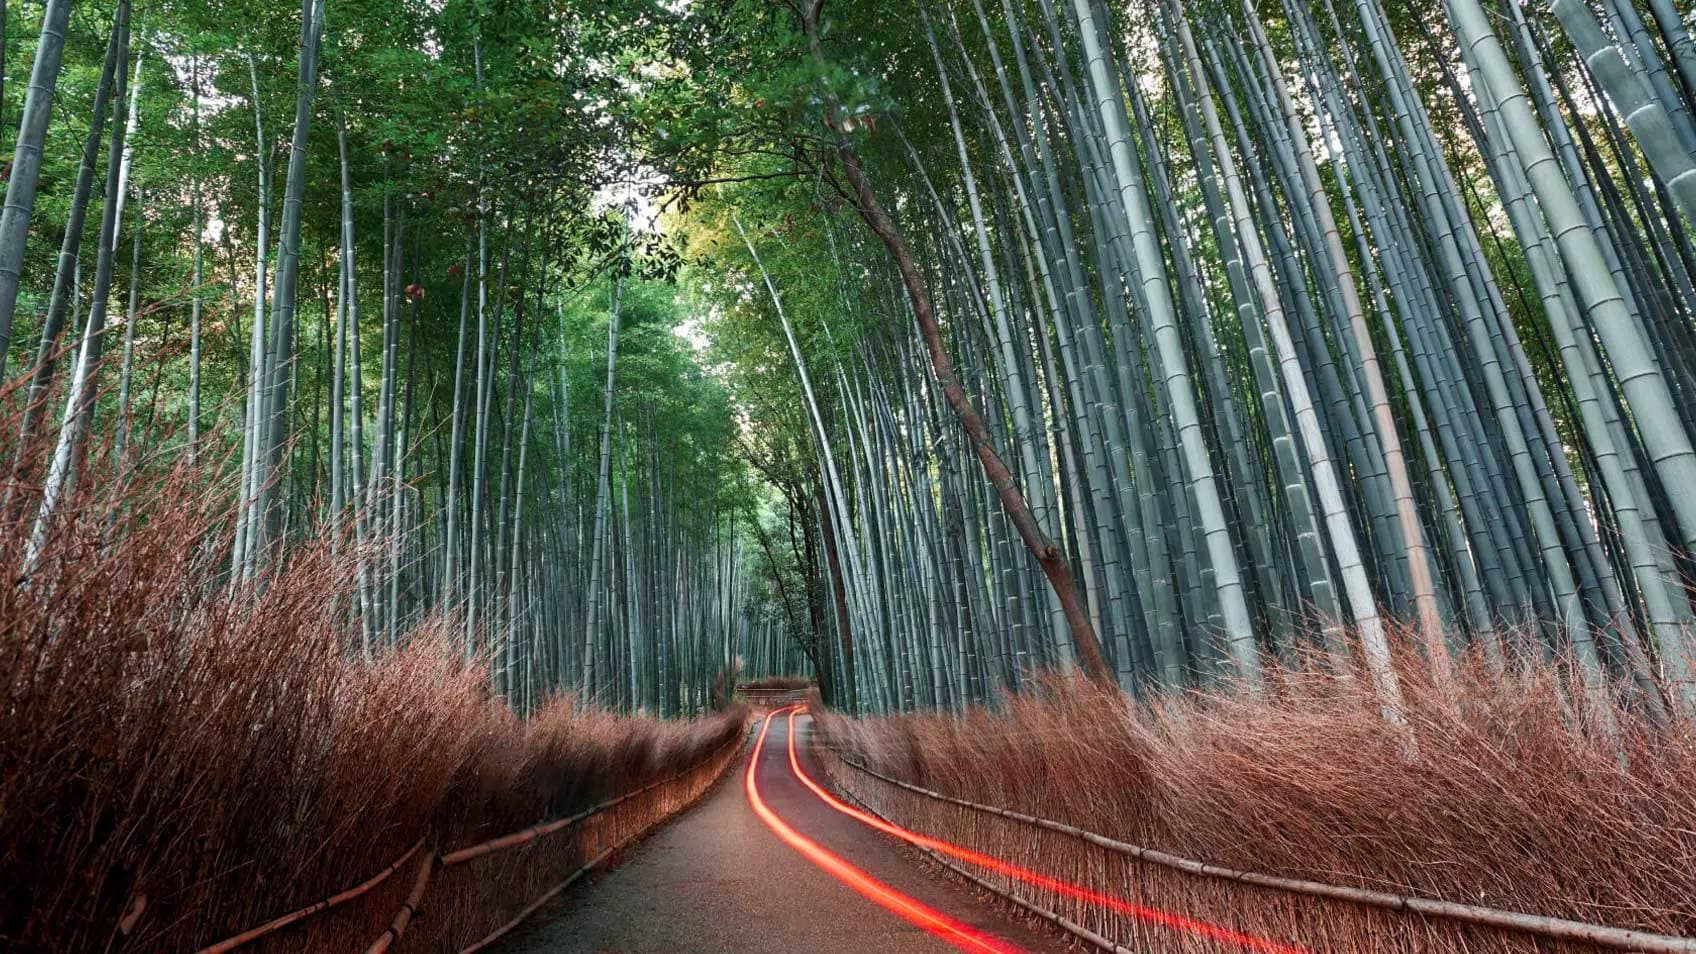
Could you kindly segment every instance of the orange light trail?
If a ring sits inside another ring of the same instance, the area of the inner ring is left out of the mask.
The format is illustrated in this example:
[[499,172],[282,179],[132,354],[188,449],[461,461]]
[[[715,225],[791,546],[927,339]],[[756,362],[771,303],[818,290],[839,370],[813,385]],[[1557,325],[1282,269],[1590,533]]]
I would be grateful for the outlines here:
[[1236,931],[1201,920],[1138,904],[1073,885],[967,848],[906,829],[843,802],[816,782],[800,765],[795,744],[794,717],[805,708],[797,707],[789,711],[788,753],[791,770],[801,782],[830,807],[866,825],[914,845],[930,849],[1033,885],[1150,923],[1272,954],[1312,954],[1307,949]]
[[[795,830],[768,807],[759,791],[756,774],[772,718],[787,710],[777,710],[767,717],[756,742],[745,777],[745,790],[751,806],[760,820],[781,839],[830,875],[874,903],[963,951],[997,954],[1023,954],[1021,949],[954,919],[884,884]],[[791,731],[795,706],[789,710]]]

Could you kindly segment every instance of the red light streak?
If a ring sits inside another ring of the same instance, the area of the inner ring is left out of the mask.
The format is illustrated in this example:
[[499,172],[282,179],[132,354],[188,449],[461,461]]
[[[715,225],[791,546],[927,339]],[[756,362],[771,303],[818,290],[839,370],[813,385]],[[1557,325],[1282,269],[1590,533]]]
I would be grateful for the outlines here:
[[866,825],[905,841],[1011,877],[1030,884],[1147,922],[1273,954],[1312,954],[1307,949],[1236,931],[1204,921],[1137,904],[1080,887],[960,846],[906,829],[843,802],[817,783],[800,765],[795,748],[794,717],[805,707],[796,707],[788,712],[789,726],[788,753],[791,770],[802,783],[831,808]]
[[[759,791],[756,773],[772,718],[787,710],[777,710],[767,717],[759,735],[745,777],[745,791],[756,816],[782,840],[836,879],[878,905],[963,951],[988,952],[992,954],[1022,954],[1020,949],[952,918],[882,883],[793,829],[767,806]],[[792,732],[794,707],[790,707],[790,727]]]

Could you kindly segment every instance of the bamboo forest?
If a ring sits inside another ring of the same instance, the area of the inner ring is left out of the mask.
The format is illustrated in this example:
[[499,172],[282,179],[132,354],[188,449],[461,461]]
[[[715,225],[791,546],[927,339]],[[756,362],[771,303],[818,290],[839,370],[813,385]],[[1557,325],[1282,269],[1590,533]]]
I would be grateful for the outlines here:
[[1696,10],[1685,0],[479,0],[0,0],[0,548],[0,951],[238,951],[1696,951]]

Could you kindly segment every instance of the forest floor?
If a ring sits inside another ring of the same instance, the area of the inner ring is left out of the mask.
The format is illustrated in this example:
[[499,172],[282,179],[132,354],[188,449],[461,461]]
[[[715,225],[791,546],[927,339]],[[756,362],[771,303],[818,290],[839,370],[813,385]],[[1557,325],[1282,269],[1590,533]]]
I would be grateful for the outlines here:
[[[1018,922],[958,880],[937,877],[912,849],[830,808],[794,774],[789,763],[787,719],[774,718],[754,769],[754,783],[766,806],[793,829],[898,894],[946,915],[964,927],[968,934],[933,933],[856,893],[772,832],[750,802],[747,783],[749,754],[702,803],[645,841],[623,863],[583,889],[567,893],[554,919],[531,928],[500,949],[505,954],[559,954],[563,952],[600,952],[624,954],[691,954],[697,952],[856,954],[873,951],[907,954],[948,950],[1063,951],[1064,943],[1038,926]],[[811,757],[806,742],[813,720],[797,719],[798,753],[804,769],[816,779],[826,777]]]

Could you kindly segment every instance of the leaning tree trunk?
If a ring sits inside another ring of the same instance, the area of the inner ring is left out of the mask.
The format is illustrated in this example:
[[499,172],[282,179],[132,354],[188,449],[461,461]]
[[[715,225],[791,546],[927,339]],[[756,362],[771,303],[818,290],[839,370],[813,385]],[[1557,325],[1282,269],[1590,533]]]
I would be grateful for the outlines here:
[[[846,133],[839,127],[840,106],[831,95],[829,108],[837,155],[855,195],[856,210],[892,256],[912,304],[914,315],[928,352],[932,369],[949,405],[961,423],[987,477],[1027,549],[1038,561],[1062,607],[1082,667],[1094,680],[1111,681],[1114,674],[1105,659],[1085,605],[1064,552],[1037,523],[1016,480],[993,443],[986,424],[957,377],[938,324],[928,287],[900,230],[882,206]],[[801,20],[814,58],[821,70],[829,69],[818,30],[822,2],[806,3]]]

